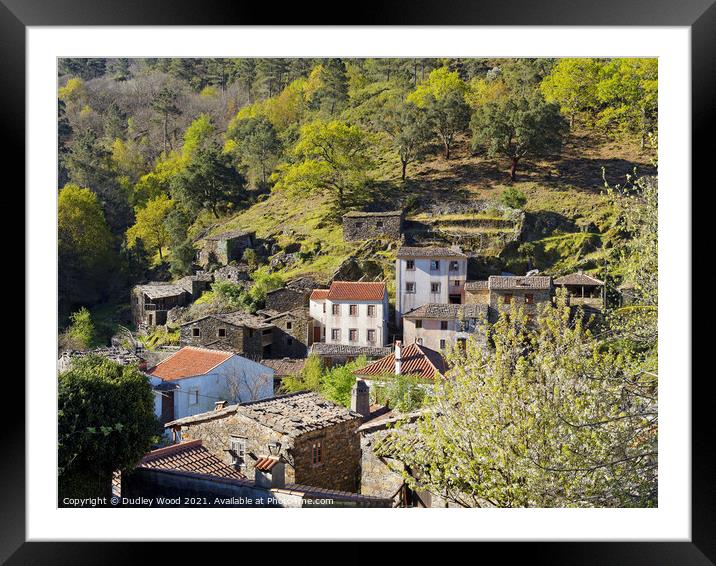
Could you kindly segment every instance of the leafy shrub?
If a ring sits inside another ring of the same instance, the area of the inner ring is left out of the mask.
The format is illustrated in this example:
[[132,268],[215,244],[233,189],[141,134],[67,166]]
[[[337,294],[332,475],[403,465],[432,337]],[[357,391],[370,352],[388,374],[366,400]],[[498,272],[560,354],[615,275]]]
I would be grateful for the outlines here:
[[521,190],[510,186],[501,193],[500,200],[505,206],[516,209],[520,209],[524,207],[527,202],[527,198]]

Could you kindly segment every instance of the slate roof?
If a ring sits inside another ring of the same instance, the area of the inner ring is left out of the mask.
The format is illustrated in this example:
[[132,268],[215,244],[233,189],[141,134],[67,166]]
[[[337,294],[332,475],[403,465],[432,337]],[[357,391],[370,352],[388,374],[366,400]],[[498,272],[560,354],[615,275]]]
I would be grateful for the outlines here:
[[365,217],[380,217],[403,216],[403,210],[393,210],[395,211],[374,212],[350,211],[343,215],[344,218]]
[[357,282],[336,281],[332,282],[326,298],[332,301],[350,300],[361,301],[382,301],[386,291],[386,284],[383,282]]
[[585,274],[581,272],[577,272],[561,277],[557,278],[553,281],[557,285],[573,285],[596,286],[603,286],[604,282],[598,279]]
[[157,299],[178,296],[188,292],[182,286],[168,283],[152,283],[154,284],[138,285],[137,288],[151,299]]
[[236,311],[228,313],[219,313],[206,315],[197,319],[183,323],[179,326],[185,326],[194,324],[207,318],[214,318],[232,325],[235,326],[244,326],[256,329],[264,329],[273,327],[273,325],[269,324],[261,317],[242,311]]
[[151,451],[143,457],[137,467],[148,469],[175,470],[209,475],[217,477],[240,479],[245,479],[247,477],[233,467],[227,464],[203,447],[201,439],[168,446]]
[[387,355],[392,351],[391,347],[375,346],[366,346],[326,343],[324,342],[315,342],[311,347],[311,352],[323,356],[356,356],[363,355],[374,358]]
[[269,359],[261,360],[259,363],[274,370],[274,377],[283,377],[300,373],[305,365],[307,359],[303,358],[299,359],[284,358],[282,359]]
[[490,276],[488,280],[489,289],[503,290],[534,289],[550,289],[552,280],[550,276]]
[[124,365],[141,364],[144,360],[133,352],[119,347],[101,347],[86,351],[66,351],[61,354],[62,358],[68,360],[81,358],[92,355],[104,357],[119,364]]
[[266,311],[267,316],[264,320],[265,323],[273,322],[275,320],[287,317],[300,318],[301,315],[308,316],[308,307],[297,307],[288,311],[280,312],[272,311],[274,312]]
[[420,257],[424,258],[441,257],[450,257],[467,258],[467,256],[458,248],[430,246],[421,247],[401,246],[398,251],[396,257]]
[[277,432],[292,437],[348,421],[362,419],[361,415],[325,399],[316,393],[303,391],[275,397],[270,399],[247,403],[239,405],[232,405],[220,410],[211,411],[183,418],[167,423],[166,427],[171,427],[197,423],[238,413],[250,419]]
[[471,291],[488,290],[488,283],[487,279],[482,281],[467,281],[464,286],[466,291]]
[[[401,356],[401,374],[406,375],[414,375],[426,379],[433,379],[439,374],[444,375],[448,368],[445,360],[440,353],[417,343],[402,347]],[[360,376],[367,376],[389,374],[395,374],[395,356],[394,352],[369,364],[361,369],[354,370],[353,373]]]
[[416,308],[405,314],[403,318],[416,319],[442,319],[442,320],[463,318],[464,319],[474,319],[487,316],[488,312],[488,305],[476,304],[467,304],[463,305],[453,304],[437,304],[431,303]]
[[222,363],[226,361],[235,354],[229,351],[215,350],[190,346],[185,346],[177,352],[164,360],[148,371],[149,375],[157,377],[165,381],[170,381],[192,376],[205,375]]

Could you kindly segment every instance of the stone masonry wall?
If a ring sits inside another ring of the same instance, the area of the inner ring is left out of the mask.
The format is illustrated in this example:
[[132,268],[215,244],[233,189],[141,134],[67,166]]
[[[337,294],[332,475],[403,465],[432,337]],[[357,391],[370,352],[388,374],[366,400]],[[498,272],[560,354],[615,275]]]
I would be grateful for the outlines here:
[[[309,343],[310,344],[312,328],[312,321],[308,309],[298,309],[281,317],[273,318],[270,322],[276,326],[273,330],[273,340],[271,349],[272,357],[277,358],[287,357],[292,358],[302,358],[307,356]],[[290,323],[291,328],[288,328]]]
[[[233,350],[241,355],[254,359],[260,358],[262,354],[261,331],[248,328],[244,326],[236,326],[212,317],[208,317],[193,324],[188,324],[180,327],[180,346],[206,346],[218,340],[232,346]],[[200,337],[193,337],[193,328],[200,328]],[[218,330],[221,328],[225,329],[225,336],[220,338]]]
[[[505,310],[509,310],[511,305],[504,302],[505,295],[512,294],[511,302],[519,306],[524,308],[524,313],[531,317],[535,317],[543,304],[551,302],[551,291],[548,289],[513,289],[511,290],[490,290],[490,317],[492,322],[499,317],[499,313]],[[533,294],[533,303],[529,304],[525,304],[525,295],[529,293]]]
[[344,240],[348,241],[367,240],[373,238],[387,238],[400,239],[402,230],[402,216],[396,215],[389,215],[381,216],[377,215],[357,216],[344,215],[343,220],[343,226]]
[[390,470],[384,461],[374,453],[373,449],[374,443],[385,435],[387,431],[379,431],[369,434],[364,434],[361,439],[362,458],[361,459],[361,473],[360,494],[390,498],[394,496],[404,482],[401,476],[397,473]]
[[284,287],[267,293],[265,303],[265,308],[279,312],[283,312],[302,307],[308,306],[311,289],[295,289],[288,287]]

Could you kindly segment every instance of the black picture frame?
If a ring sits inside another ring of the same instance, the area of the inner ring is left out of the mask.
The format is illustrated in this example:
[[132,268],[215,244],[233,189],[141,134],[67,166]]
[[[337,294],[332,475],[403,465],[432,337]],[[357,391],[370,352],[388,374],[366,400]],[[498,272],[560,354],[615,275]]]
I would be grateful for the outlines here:
[[[534,0],[479,1],[457,0],[445,4],[425,0],[395,1],[374,5],[359,3],[347,5],[352,25],[563,25],[586,26],[686,26],[691,28],[692,132],[692,186],[712,187],[712,174],[707,180],[708,154],[715,129],[713,103],[716,98],[716,0],[554,0],[550,2]],[[336,25],[342,23],[335,2],[294,3],[269,5],[222,0],[195,2],[188,0],[0,0],[0,76],[3,80],[0,109],[5,140],[12,140],[4,150],[5,164],[22,164],[25,133],[25,34],[27,26],[168,25]],[[510,560],[535,564],[716,564],[716,469],[710,456],[713,447],[711,415],[716,386],[710,371],[697,376],[683,375],[684,383],[692,382],[692,534],[690,542],[579,542],[480,543]],[[11,565],[64,563],[76,565],[134,561],[148,556],[147,544],[109,543],[53,543],[25,542],[25,390],[20,380],[5,379],[5,398],[14,399],[20,414],[4,422],[0,490],[0,561]],[[228,549],[206,550],[204,545],[164,544],[160,548],[161,561],[187,560],[198,545],[205,559],[227,557]],[[364,543],[355,543],[355,551],[337,550],[343,560],[358,561],[361,555],[384,560]],[[412,550],[401,551],[401,558],[409,561],[412,552],[424,552],[415,544]]]

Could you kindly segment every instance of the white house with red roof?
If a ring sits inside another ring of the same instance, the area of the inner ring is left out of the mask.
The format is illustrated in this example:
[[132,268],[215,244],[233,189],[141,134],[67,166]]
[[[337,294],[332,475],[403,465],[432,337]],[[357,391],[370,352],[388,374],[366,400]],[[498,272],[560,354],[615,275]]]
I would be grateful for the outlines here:
[[274,370],[266,366],[230,352],[191,346],[186,346],[147,371],[155,391],[155,412],[162,423],[212,410],[223,402],[233,404],[260,400],[273,397]]
[[315,289],[310,296],[310,314],[314,322],[314,342],[324,342],[328,344],[367,347],[379,347],[385,345],[388,340],[388,296],[385,282],[357,282],[333,281],[329,289]]

